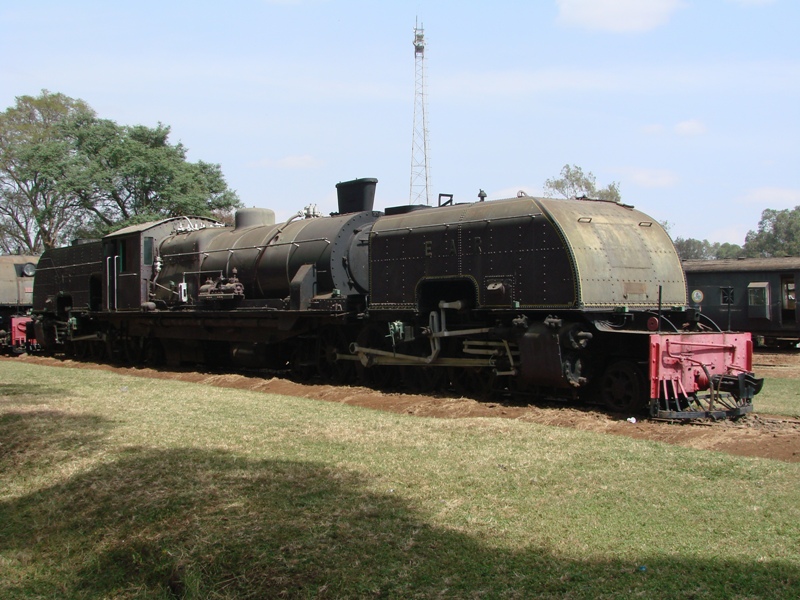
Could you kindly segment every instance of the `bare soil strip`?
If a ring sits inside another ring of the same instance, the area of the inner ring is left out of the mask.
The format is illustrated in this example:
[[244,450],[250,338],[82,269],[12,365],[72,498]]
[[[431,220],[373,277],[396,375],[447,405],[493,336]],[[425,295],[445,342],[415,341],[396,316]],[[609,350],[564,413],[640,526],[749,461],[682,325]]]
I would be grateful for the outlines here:
[[[338,386],[298,382],[278,377],[265,378],[259,375],[213,373],[197,371],[173,371],[100,365],[38,356],[22,356],[2,359],[56,367],[101,369],[126,375],[193,382],[228,388],[242,389],[342,403],[374,409],[434,418],[504,418],[668,443],[697,449],[723,452],[735,455],[775,459],[788,462],[800,462],[800,420],[760,414],[750,415],[737,421],[695,424],[676,424],[637,419],[635,423],[628,422],[625,415],[611,415],[598,410],[577,408],[569,405],[521,405],[479,402],[468,398],[381,392],[359,386]],[[760,375],[800,379],[800,354],[757,354],[754,360]]]

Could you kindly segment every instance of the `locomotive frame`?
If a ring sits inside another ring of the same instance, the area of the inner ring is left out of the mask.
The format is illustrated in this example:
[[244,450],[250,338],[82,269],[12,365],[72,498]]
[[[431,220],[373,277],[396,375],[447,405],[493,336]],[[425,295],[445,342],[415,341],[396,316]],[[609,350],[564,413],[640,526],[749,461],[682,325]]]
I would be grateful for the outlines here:
[[276,225],[272,211],[249,209],[237,213],[234,227],[223,227],[210,219],[182,217],[126,228],[97,241],[46,252],[40,261],[34,296],[37,336],[47,351],[67,351],[77,356],[176,365],[184,362],[278,368],[341,382],[358,380],[380,388],[401,380],[415,391],[430,391],[453,385],[458,392],[485,397],[500,393],[529,394],[596,400],[619,412],[649,410],[650,416],[669,419],[734,418],[752,411],[752,400],[762,384],[752,374],[750,335],[720,332],[698,312],[687,308],[685,278],[671,240],[657,222],[626,204],[584,199],[560,200],[527,197],[436,207],[409,206],[373,211],[376,178],[338,183],[339,212],[323,218],[309,208]]

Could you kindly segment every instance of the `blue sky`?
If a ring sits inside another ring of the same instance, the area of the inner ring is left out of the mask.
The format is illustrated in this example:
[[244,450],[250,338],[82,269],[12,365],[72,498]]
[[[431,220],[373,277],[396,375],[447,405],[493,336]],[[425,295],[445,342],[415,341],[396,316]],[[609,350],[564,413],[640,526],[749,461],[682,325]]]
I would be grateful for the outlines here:
[[37,95],[43,88],[87,101],[101,116],[123,124],[170,125],[172,141],[188,146],[190,159],[217,163],[246,205],[273,208],[281,219],[312,203],[325,212],[336,210],[335,183],[358,177],[378,177],[376,208],[409,203],[414,95],[414,20],[424,24],[432,197],[451,192],[459,202],[475,201],[480,188],[491,198],[512,196],[520,189],[534,195],[569,162],[594,173],[600,186],[619,181],[623,200],[671,225],[671,235],[742,244],[765,208],[793,208],[800,204],[800,6],[795,0],[700,0],[354,1],[346,0],[152,1],[120,2],[0,0],[0,111],[14,104],[17,95]]

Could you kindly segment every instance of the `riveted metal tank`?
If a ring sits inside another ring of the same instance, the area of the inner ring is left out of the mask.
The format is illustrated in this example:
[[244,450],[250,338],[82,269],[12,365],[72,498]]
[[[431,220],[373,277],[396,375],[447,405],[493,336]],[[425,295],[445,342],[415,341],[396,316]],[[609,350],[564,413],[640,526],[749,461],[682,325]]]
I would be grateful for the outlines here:
[[591,308],[657,308],[660,288],[663,306],[686,304],[685,282],[680,262],[668,235],[655,220],[628,206],[606,201],[531,198],[525,197],[442,207],[383,217],[373,228],[370,241],[372,269],[370,275],[371,309],[411,309],[440,298],[467,300],[473,307],[522,309]]
[[683,306],[687,302],[685,277],[678,255],[666,231],[655,219],[627,205],[607,201],[581,200],[537,199],[537,203],[566,240],[571,255],[582,306],[586,308],[605,308],[621,306],[632,308],[656,308],[660,301],[663,306]]

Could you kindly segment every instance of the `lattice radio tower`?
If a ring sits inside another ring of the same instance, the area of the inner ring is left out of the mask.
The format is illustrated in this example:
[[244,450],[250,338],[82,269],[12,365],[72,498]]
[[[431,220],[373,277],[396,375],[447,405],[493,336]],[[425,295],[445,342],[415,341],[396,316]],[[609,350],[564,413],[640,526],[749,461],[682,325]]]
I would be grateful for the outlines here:
[[423,25],[415,23],[414,36],[415,62],[415,96],[412,147],[410,193],[409,204],[425,203],[429,205],[430,178],[428,156],[428,134],[426,112],[426,104],[424,58],[425,42]]

